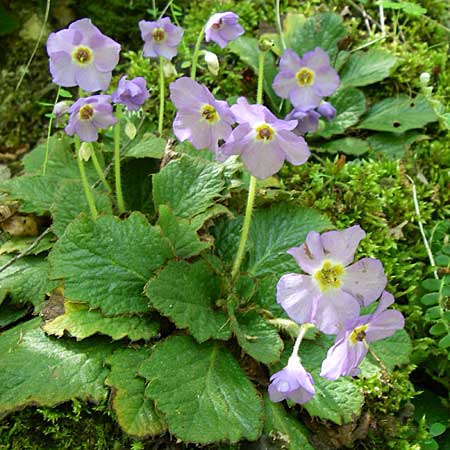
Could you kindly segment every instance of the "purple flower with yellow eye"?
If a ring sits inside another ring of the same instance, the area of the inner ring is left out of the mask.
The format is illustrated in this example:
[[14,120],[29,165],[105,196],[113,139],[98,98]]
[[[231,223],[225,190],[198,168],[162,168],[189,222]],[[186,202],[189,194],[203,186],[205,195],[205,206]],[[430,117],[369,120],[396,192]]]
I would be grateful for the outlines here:
[[207,42],[213,41],[218,44],[221,48],[225,48],[228,43],[229,42],[236,39],[244,33],[243,27],[238,22],[239,16],[232,12],[225,12],[213,14],[207,22],[205,28],[205,38]]
[[299,404],[303,404],[309,401],[315,393],[314,382],[311,375],[307,372],[301,364],[299,357],[296,355],[291,355],[288,362],[287,366],[280,371],[272,375],[270,379],[271,383],[268,389],[270,399],[274,402],[279,402],[288,399]]
[[235,121],[228,105],[225,101],[216,100],[209,90],[204,86],[187,77],[183,77],[170,84],[170,97],[177,109],[177,113],[173,123],[173,127],[174,133],[180,141],[189,140],[196,149],[203,149],[207,148],[216,154],[218,147],[218,141],[227,139],[230,135],[232,131],[231,126]]
[[330,380],[335,380],[341,376],[354,376],[359,374],[360,370],[358,367],[367,353],[369,344],[375,341],[383,339],[392,335],[398,330],[404,328],[404,319],[402,315],[399,311],[386,309],[394,302],[393,296],[385,290],[382,295],[376,311],[372,314],[366,315],[346,323],[344,328],[337,336],[334,344],[328,351],[326,359],[323,361],[320,375]]
[[107,95],[96,95],[79,99],[70,107],[68,111],[70,115],[69,121],[64,131],[70,136],[77,134],[81,141],[86,142],[95,142],[98,138],[98,128],[106,129],[118,122],[113,114],[111,102],[111,96]]
[[305,163],[310,154],[307,144],[301,136],[296,135],[291,131],[298,125],[296,120],[287,121],[278,119],[264,105],[250,105],[244,97],[240,97],[235,105],[230,108],[239,125],[233,131],[230,137],[219,150],[218,159],[223,160],[234,154],[239,154],[245,166],[252,175],[260,179],[264,179],[278,172],[286,159],[295,166]]
[[150,95],[146,87],[146,80],[142,77],[137,77],[131,80],[127,80],[127,76],[123,76],[120,80],[116,91],[112,95],[112,101],[115,103],[120,103],[125,105],[129,111],[133,111],[138,110],[144,103],[149,96]]
[[358,318],[361,306],[367,306],[378,298],[386,285],[387,280],[381,262],[371,258],[364,258],[351,265],[358,243],[365,237],[365,233],[358,224],[342,231],[332,231],[321,234],[313,231],[308,233],[305,243],[298,247],[291,248],[288,252],[308,275],[292,273],[282,276],[277,285],[277,301],[283,308],[291,319],[301,324],[306,323],[311,323],[324,333],[336,334],[342,329],[344,322]]
[[294,109],[284,118],[287,120],[298,120],[298,124],[294,131],[297,133],[302,135],[309,132],[313,132],[317,130],[320,116],[320,114],[313,109],[306,111],[299,109]]
[[160,56],[170,60],[177,54],[177,48],[182,39],[184,31],[182,28],[172,24],[170,18],[165,17],[156,21],[150,21],[140,20],[139,25],[143,42],[144,40],[143,55],[146,57],[158,57]]
[[111,82],[112,71],[119,61],[120,45],[110,38],[101,33],[99,29],[92,24],[91,20],[86,18],[75,21],[68,28],[50,34],[47,41],[47,52],[49,56],[49,66],[53,81],[57,85],[65,87],[78,86],[86,91],[106,90]]
[[337,73],[331,66],[328,54],[317,46],[315,50],[305,53],[301,59],[294,50],[290,49],[285,50],[280,60],[280,71],[276,76],[273,82],[273,88],[277,95],[283,98],[289,99],[295,108],[306,110],[319,106],[321,99],[334,93],[339,85],[339,77]]

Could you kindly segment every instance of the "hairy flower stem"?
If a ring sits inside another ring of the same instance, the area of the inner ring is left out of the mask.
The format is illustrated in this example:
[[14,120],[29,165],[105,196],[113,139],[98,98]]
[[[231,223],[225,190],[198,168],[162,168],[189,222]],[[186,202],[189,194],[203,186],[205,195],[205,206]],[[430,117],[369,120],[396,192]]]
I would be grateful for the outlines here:
[[192,61],[190,79],[195,80],[196,78],[196,72],[199,54],[201,43],[203,39],[205,30],[204,27],[203,27],[198,36],[195,46]]
[[121,106],[117,105],[116,115],[117,117],[117,122],[114,127],[114,165],[115,179],[116,195],[119,214],[123,214],[125,210],[123,198],[121,182],[120,157],[120,130],[121,110]]
[[[246,209],[240,241],[237,253],[234,262],[231,275],[232,281],[235,280],[242,262],[245,251],[245,247],[248,236],[256,191],[256,177],[251,176],[249,187]],[[258,75],[257,98],[257,103],[262,105],[263,95],[264,67],[265,51],[260,51],[259,58]]]
[[80,175],[85,195],[93,220],[96,220],[98,213],[95,204],[88,182],[85,170],[84,163],[80,153],[81,145],[78,136],[75,136],[74,138],[77,151],[77,158]]
[[53,121],[54,115],[53,111],[59,99],[61,90],[61,87],[58,87],[58,88],[52,111],[49,122],[48,127],[46,144],[46,148],[43,165],[42,171],[42,175],[45,176],[46,174],[46,170],[48,162],[49,150],[49,142],[50,140]]
[[295,342],[292,352],[291,357],[298,358],[298,354],[300,345],[308,329],[312,327],[313,325],[309,323],[305,323],[300,326],[300,330]]
[[96,155],[95,146],[92,150],[91,156],[95,169],[100,180],[110,194],[112,190],[110,185],[106,179],[103,173],[103,171],[99,163],[98,159]]
[[164,67],[164,58],[160,56],[159,61],[159,78],[160,98],[159,113],[158,128],[158,132],[160,137],[162,136],[163,128],[164,115],[165,99],[165,90]]

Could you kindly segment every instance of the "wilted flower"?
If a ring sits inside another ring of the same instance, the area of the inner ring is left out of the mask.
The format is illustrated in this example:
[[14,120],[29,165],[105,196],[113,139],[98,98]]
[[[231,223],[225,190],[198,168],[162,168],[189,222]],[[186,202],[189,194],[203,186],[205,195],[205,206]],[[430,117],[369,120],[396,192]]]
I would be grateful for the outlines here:
[[107,89],[111,81],[112,71],[119,61],[120,45],[110,38],[101,33],[99,29],[92,24],[91,20],[86,18],[75,21],[68,28],[49,35],[47,42],[47,50],[50,60],[49,66],[53,81],[57,85],[68,87],[78,86],[86,91],[95,91]]
[[337,336],[334,344],[328,351],[326,359],[323,362],[320,375],[330,380],[335,380],[341,376],[352,376],[356,375],[360,372],[359,365],[367,353],[369,344],[375,341],[380,340],[393,335],[395,331],[404,327],[404,319],[402,315],[399,311],[386,309],[394,302],[393,296],[389,293],[384,291],[376,311],[372,314],[366,315],[345,324],[344,328]]
[[299,357],[293,354],[289,359],[287,366],[280,371],[272,375],[270,379],[271,383],[268,389],[270,399],[274,402],[278,402],[289,399],[296,403],[303,404],[309,401],[315,393],[314,382],[311,375],[307,372],[301,364]]
[[169,60],[171,60],[177,53],[177,48],[182,39],[184,31],[182,28],[172,24],[170,18],[166,17],[155,21],[149,21],[141,20],[139,23],[139,27],[141,32],[141,36],[144,42],[143,55],[146,57],[156,57],[161,56]]
[[95,95],[88,97],[78,99],[69,109],[70,117],[69,122],[65,128],[65,132],[69,135],[77,134],[81,141],[88,142],[95,142],[98,138],[98,128],[105,129],[118,122],[112,111],[111,96],[107,95]]
[[313,132],[317,130],[320,116],[320,114],[313,109],[306,111],[299,109],[294,109],[284,118],[287,120],[298,120],[298,124],[294,131],[299,134],[304,134],[309,132]]
[[229,106],[225,101],[216,100],[209,90],[204,86],[187,77],[183,77],[170,84],[170,97],[177,109],[177,114],[173,123],[173,129],[175,134],[180,141],[189,140],[196,149],[202,149],[207,148],[215,153],[218,148],[218,140],[227,139],[230,135],[232,130],[231,125],[235,122]]
[[205,38],[207,42],[212,41],[218,44],[221,48],[225,48],[228,42],[234,40],[244,33],[243,27],[238,22],[239,16],[232,12],[225,12],[213,14],[207,22],[205,28]]
[[138,110],[149,96],[149,93],[146,87],[146,80],[142,77],[137,77],[131,80],[128,80],[126,75],[120,79],[117,90],[112,95],[112,101],[115,103],[120,103],[125,105],[129,110],[133,111]]
[[328,54],[317,46],[315,50],[305,53],[301,59],[296,52],[291,49],[286,49],[283,54],[280,61],[280,71],[276,76],[273,83],[273,87],[276,94],[282,98],[289,99],[295,108],[299,108],[306,110],[317,107],[324,96],[328,96],[335,92],[339,84],[339,77],[336,71],[330,66],[330,62]]
[[336,110],[331,103],[324,101],[318,106],[317,111],[320,115],[324,117],[329,121],[333,120],[336,116]]
[[291,248],[288,253],[293,256],[303,271],[310,275],[296,274],[292,273],[282,276],[277,286],[277,301],[291,318],[300,324],[307,323],[312,323],[324,333],[335,334],[339,332],[346,321],[355,319],[359,316],[360,306],[367,306],[378,298],[386,285],[387,280],[381,262],[371,258],[364,258],[351,265],[357,246],[366,234],[357,224],[343,231],[332,231],[321,234],[313,231],[308,233],[305,243],[298,247]]
[[234,154],[239,154],[244,164],[252,175],[258,178],[263,179],[278,172],[286,158],[291,164],[298,165],[305,163],[310,154],[307,144],[301,136],[296,135],[291,131],[298,125],[296,120],[287,121],[278,119],[264,105],[250,105],[244,97],[240,97],[235,105],[230,108],[239,124],[233,131],[230,137],[219,150],[218,159],[223,159]]

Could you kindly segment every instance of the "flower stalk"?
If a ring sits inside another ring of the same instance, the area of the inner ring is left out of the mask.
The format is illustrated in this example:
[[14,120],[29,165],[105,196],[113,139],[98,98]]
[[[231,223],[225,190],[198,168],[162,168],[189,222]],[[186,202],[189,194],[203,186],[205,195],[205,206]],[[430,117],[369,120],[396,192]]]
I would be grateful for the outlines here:
[[163,128],[164,115],[165,101],[165,90],[164,67],[164,59],[161,55],[159,58],[159,75],[160,99],[159,112],[158,129],[158,133],[160,137],[162,136]]
[[42,175],[45,176],[48,162],[49,150],[49,142],[50,140],[53,121],[54,115],[55,115],[53,111],[54,111],[55,107],[59,100],[61,89],[59,85],[57,92],[54,103],[48,126],[46,145],[46,149],[44,159],[42,171]]
[[125,210],[121,182],[120,154],[120,129],[121,109],[121,105],[117,105],[116,115],[117,117],[117,122],[114,127],[114,165],[115,179],[116,195],[119,214],[123,214]]
[[199,55],[201,43],[203,39],[205,31],[205,28],[203,27],[200,32],[197,39],[194,50],[192,61],[190,79],[195,80],[196,78],[196,72]]
[[95,147],[93,147],[91,154],[91,156],[95,169],[100,180],[110,194],[112,191],[110,184],[108,182],[105,177],[102,169],[99,162],[96,154]]

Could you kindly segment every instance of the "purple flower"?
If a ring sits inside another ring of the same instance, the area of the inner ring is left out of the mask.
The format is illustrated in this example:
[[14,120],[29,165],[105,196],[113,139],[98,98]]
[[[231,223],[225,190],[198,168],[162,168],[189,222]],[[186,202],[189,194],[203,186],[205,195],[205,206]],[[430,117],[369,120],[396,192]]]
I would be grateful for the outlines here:
[[112,95],[112,101],[115,103],[120,103],[125,105],[129,111],[133,111],[138,110],[143,104],[150,94],[146,88],[146,80],[142,77],[137,77],[131,80],[128,80],[126,75],[120,79],[117,90]]
[[54,83],[64,87],[78,86],[86,91],[95,91],[107,89],[111,81],[112,71],[119,61],[120,45],[110,38],[102,34],[100,30],[92,24],[91,19],[81,19],[72,23],[68,28],[49,35],[47,42],[47,50],[50,60],[49,65]]
[[60,101],[54,105],[53,112],[53,113],[57,118],[61,117],[65,114],[68,113],[69,108],[72,102],[68,101]]
[[289,99],[295,108],[306,110],[317,107],[320,103],[322,97],[332,95],[339,85],[339,77],[336,71],[330,66],[330,62],[328,54],[317,46],[315,50],[305,53],[301,59],[296,52],[291,49],[286,49],[283,54],[280,61],[280,71],[276,76],[273,83],[273,87],[276,94],[282,98]]
[[268,389],[270,399],[274,402],[279,402],[288,398],[296,403],[303,404],[309,401],[315,393],[314,382],[311,375],[307,372],[301,364],[298,355],[290,355],[287,366],[280,371],[272,375],[270,379],[271,383]]
[[292,273],[282,276],[277,285],[277,301],[284,309],[290,318],[299,323],[312,323],[324,333],[335,334],[339,332],[346,321],[355,319],[359,316],[360,306],[367,306],[378,298],[386,285],[387,280],[381,262],[371,258],[364,258],[352,265],[354,254],[359,243],[366,234],[358,224],[342,231],[332,231],[321,234],[313,231],[308,233],[305,243],[298,247],[291,248],[288,253],[293,256],[303,271],[310,275],[296,274]]
[[300,109],[294,109],[284,118],[287,120],[298,120],[298,124],[294,131],[299,134],[304,134],[309,132],[313,132],[317,130],[320,114],[313,109],[307,111],[303,111]]
[[95,95],[88,97],[78,99],[69,109],[70,116],[68,124],[65,128],[65,132],[69,135],[77,134],[81,141],[86,142],[95,142],[98,138],[98,128],[105,129],[118,122],[113,113],[111,103],[111,96],[107,95]]
[[323,101],[317,108],[317,112],[324,117],[329,121],[333,120],[336,116],[336,110],[331,103]]
[[207,22],[205,28],[205,37],[207,42],[213,41],[218,44],[221,48],[225,48],[228,42],[234,40],[244,33],[243,27],[238,22],[239,16],[232,12],[225,12],[213,14]]
[[345,328],[337,335],[334,345],[328,351],[326,359],[323,361],[320,375],[330,380],[335,380],[341,376],[353,376],[359,374],[360,370],[358,367],[361,362],[367,353],[369,344],[375,341],[383,339],[392,335],[399,329],[404,328],[404,319],[402,315],[399,311],[386,309],[394,302],[393,296],[389,293],[384,291],[376,311],[372,314],[366,315],[345,324]]
[[278,119],[264,105],[250,105],[244,97],[240,97],[235,105],[231,106],[231,110],[239,124],[233,131],[230,137],[219,150],[218,159],[224,159],[233,154],[240,154],[243,162],[251,174],[258,178],[263,179],[278,172],[286,158],[291,164],[298,165],[305,163],[311,153],[304,139],[291,131],[298,125],[296,120],[287,121]]
[[173,124],[173,129],[175,134],[180,141],[189,140],[196,149],[202,149],[207,148],[216,154],[218,147],[218,141],[228,138],[232,131],[231,125],[235,122],[229,106],[225,101],[216,100],[209,90],[204,86],[187,77],[183,77],[170,84],[170,97],[178,111]]
[[155,21],[149,21],[141,20],[139,23],[139,27],[141,32],[141,36],[144,42],[143,55],[146,57],[156,57],[161,56],[169,60],[171,60],[177,53],[177,48],[182,39],[184,31],[182,28],[172,24],[170,18],[166,17]]

